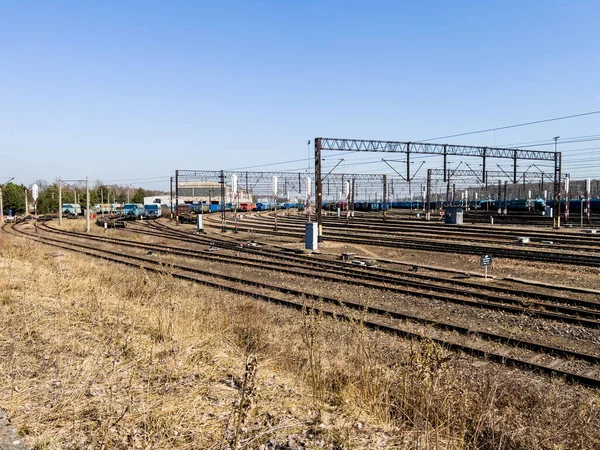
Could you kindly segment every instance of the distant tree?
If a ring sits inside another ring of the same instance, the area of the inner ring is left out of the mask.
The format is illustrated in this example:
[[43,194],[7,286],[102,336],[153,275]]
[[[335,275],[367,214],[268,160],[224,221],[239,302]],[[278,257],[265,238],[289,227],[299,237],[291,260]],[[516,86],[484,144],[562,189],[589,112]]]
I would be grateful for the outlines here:
[[[47,186],[44,190],[39,191],[37,202],[37,209],[39,214],[54,213],[58,212],[59,197],[58,186],[56,183]],[[72,190],[68,189],[63,186],[62,193],[62,200],[63,204],[68,203],[74,203],[74,194]],[[30,195],[30,197],[30,203],[32,200]],[[79,194],[78,199],[79,201]]]
[[[95,195],[99,200],[99,202],[108,203],[109,201],[109,188],[99,182],[94,189]],[[111,197],[112,199],[112,194]]]
[[25,213],[25,186],[12,183],[8,183],[2,188],[3,204],[3,209],[6,215],[10,210],[14,214],[21,213]]
[[116,202],[119,203],[125,203],[127,199],[127,198],[124,192],[118,192],[116,196]]
[[132,198],[132,202],[135,203],[140,203],[140,204],[144,202],[144,198],[146,195],[146,194],[144,189],[140,187],[135,192]]

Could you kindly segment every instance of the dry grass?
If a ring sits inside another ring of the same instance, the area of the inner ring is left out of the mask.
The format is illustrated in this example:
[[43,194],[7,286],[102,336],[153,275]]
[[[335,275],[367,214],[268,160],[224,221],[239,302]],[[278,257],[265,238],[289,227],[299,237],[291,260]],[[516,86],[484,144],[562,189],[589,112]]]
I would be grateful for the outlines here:
[[273,306],[174,279],[165,274],[150,274],[2,236],[0,247],[0,405],[34,449],[81,448],[275,448],[276,443],[296,448],[466,448],[495,449],[598,448],[600,444],[598,393],[490,364],[474,367],[467,359],[457,358],[430,342],[412,343],[366,330],[359,321],[348,323]]

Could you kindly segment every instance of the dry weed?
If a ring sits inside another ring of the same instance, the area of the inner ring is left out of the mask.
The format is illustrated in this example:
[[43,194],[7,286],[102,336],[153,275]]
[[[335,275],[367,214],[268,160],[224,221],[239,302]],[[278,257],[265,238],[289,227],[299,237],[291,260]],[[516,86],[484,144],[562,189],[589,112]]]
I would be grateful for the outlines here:
[[[308,309],[322,302],[307,302],[305,314],[177,280],[167,275],[122,267],[4,236],[0,244],[0,404],[33,448],[215,448],[223,441],[232,448],[290,448],[501,449],[598,448],[600,444],[598,393],[493,364],[472,366],[469,359],[458,358],[431,342],[411,343],[363,327],[364,312],[348,323],[328,318]],[[257,372],[253,354],[261,359],[261,370]],[[231,424],[223,440],[226,421]]]

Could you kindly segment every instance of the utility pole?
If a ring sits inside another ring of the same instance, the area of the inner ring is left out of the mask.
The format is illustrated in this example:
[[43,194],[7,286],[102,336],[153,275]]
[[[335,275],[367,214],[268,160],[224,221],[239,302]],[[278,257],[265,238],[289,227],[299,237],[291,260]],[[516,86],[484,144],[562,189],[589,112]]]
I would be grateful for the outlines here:
[[318,225],[318,243],[323,242],[323,232],[322,209],[323,195],[321,157],[321,138],[314,139],[315,157],[315,189],[316,217]]
[[[219,178],[220,180],[221,202],[221,218],[222,232],[226,232],[226,226],[225,205],[225,196],[226,192],[225,187],[225,178],[224,171],[221,169]],[[178,171],[176,171],[176,180],[178,176]],[[177,191],[177,184],[176,186],[176,193]]]
[[427,174],[426,194],[425,198],[426,220],[430,222],[431,210],[431,178],[432,176],[431,169],[428,169]]
[[59,226],[62,226],[62,183],[60,178],[59,176],[58,183],[58,203],[59,201],[58,210],[58,214]]
[[[173,178],[171,175],[170,180],[170,213],[171,211],[170,218],[172,221],[173,217]],[[209,196],[209,205],[211,201],[210,195]]]
[[[179,225],[179,210],[178,206],[179,200],[179,170],[176,170],[175,173],[175,215],[176,225]],[[224,214],[224,204],[223,206],[223,216]],[[222,195],[224,195],[223,190],[222,191]]]
[[25,214],[27,217],[28,213],[28,201],[27,188],[24,189],[25,199]]
[[507,188],[508,183],[505,179],[504,186],[504,214],[506,217],[507,213],[507,205],[508,201]]
[[558,228],[560,228],[561,195],[562,161],[561,155],[557,151],[557,142],[560,136],[556,136],[553,138],[555,143],[554,166],[554,197],[556,213],[556,223]]
[[89,187],[88,178],[86,175],[86,232],[90,234],[90,204]]
[[387,175],[384,174],[383,177],[383,218],[384,222],[386,220],[387,208]]

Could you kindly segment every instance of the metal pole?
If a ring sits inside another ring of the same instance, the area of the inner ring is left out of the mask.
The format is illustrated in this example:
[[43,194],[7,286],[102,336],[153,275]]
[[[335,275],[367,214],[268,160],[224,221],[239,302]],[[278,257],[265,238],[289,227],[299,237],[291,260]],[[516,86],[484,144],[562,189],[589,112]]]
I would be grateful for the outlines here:
[[407,168],[407,176],[406,178],[409,183],[410,183],[411,179],[410,174],[410,143],[407,143],[407,148],[406,152],[407,160],[406,158]]
[[504,215],[507,215],[507,204],[508,200],[507,191],[508,182],[506,181],[505,180],[504,187]]
[[179,225],[179,210],[178,206],[179,202],[179,188],[178,184],[179,180],[179,170],[176,170],[175,173],[175,215],[176,225]]
[[426,201],[426,220],[429,221],[430,219],[431,207],[430,209],[431,187],[431,169],[428,169],[427,174],[426,196],[425,203]]
[[352,200],[352,217],[354,214],[355,206],[355,178],[353,178],[352,181],[352,196],[351,194]]
[[316,212],[318,228],[318,243],[323,242],[322,215],[322,199],[323,195],[322,186],[322,178],[321,155],[321,138],[317,138],[314,140],[315,154],[315,192]]
[[498,214],[501,215],[502,208],[501,195],[501,180],[498,180],[498,192],[497,196],[498,206]]
[[2,186],[1,187],[0,185],[0,224],[4,224],[3,205]]
[[24,189],[25,199],[25,214],[27,217],[28,211],[28,201],[27,188]]
[[237,225],[238,227],[237,218],[238,220],[239,199],[237,193],[237,175],[232,175],[232,190],[234,214],[234,233],[238,233]]
[[444,169],[443,167],[444,173],[444,180],[442,181],[446,182],[447,180],[447,146],[448,145],[444,144],[443,149],[443,161]]
[[554,166],[554,196],[556,215],[557,223],[557,227],[560,228],[561,192],[561,179],[562,175],[561,170],[561,155],[557,151],[557,142],[560,136],[553,137],[555,143]]
[[277,231],[277,196],[278,195],[274,194],[274,212],[275,216],[274,231]]
[[104,209],[103,192],[103,188],[101,184],[100,188],[101,192],[101,215],[104,216]]
[[568,222],[569,218],[570,197],[570,178],[568,177],[569,178],[565,178],[564,186],[565,190],[565,213],[564,211],[565,217],[565,224]]
[[483,158],[482,165],[482,176],[483,178],[482,183],[486,184],[487,187],[487,177],[486,164],[487,148],[484,148],[483,151],[483,155],[482,160]]
[[586,194],[587,212],[586,210],[587,216],[587,222],[590,223],[591,221],[591,179],[587,178],[589,179],[586,179]]
[[62,183],[59,177],[58,184],[58,203],[59,201],[58,210],[58,214],[59,226],[63,225],[62,224]]
[[225,177],[224,172],[222,169],[220,172],[220,179],[221,201],[221,216],[222,228],[222,232],[226,232],[226,227],[225,204]]
[[[89,187],[88,178],[86,175],[86,232],[90,234],[90,204]],[[35,213],[37,217],[37,202],[34,202],[34,204],[36,209]]]
[[274,231],[277,231],[277,208],[278,188],[278,178],[277,176],[273,176],[273,195],[275,206],[275,218]]
[[[171,175],[170,180],[170,218],[172,221],[173,217],[173,178]],[[209,198],[209,202],[210,204],[210,200]]]
[[384,222],[386,220],[387,208],[387,175],[383,175],[383,218]]

